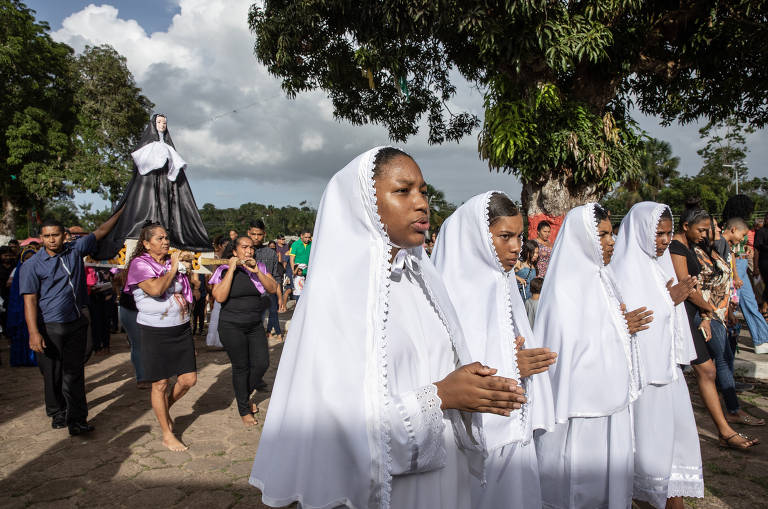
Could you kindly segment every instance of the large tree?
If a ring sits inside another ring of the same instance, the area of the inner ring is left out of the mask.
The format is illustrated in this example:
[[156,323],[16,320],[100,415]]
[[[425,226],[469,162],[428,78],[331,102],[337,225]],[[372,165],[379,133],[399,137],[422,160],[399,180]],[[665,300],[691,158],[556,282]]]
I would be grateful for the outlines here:
[[637,172],[627,177],[622,184],[606,196],[603,200],[603,204],[614,214],[623,215],[636,203],[643,201],[658,201],[661,190],[668,186],[671,180],[679,177],[678,167],[680,158],[672,155],[672,149],[669,143],[655,138],[640,141],[638,154],[639,168]]
[[[281,82],[288,96],[316,88],[328,92],[337,118],[356,123],[384,124],[393,140],[402,141],[416,133],[425,116],[431,144],[458,140],[480,126],[479,151],[491,169],[517,174],[523,184],[522,204],[529,214],[561,215],[574,205],[601,197],[617,182],[639,170],[639,133],[628,112],[633,106],[645,113],[658,115],[666,122],[688,122],[703,117],[719,121],[732,114],[757,126],[765,124],[768,114],[765,98],[768,85],[768,52],[764,51],[768,2],[760,0],[706,1],[601,0],[570,2],[555,0],[302,0],[267,0],[252,7],[248,20],[256,37],[255,55]],[[456,71],[485,94],[484,119],[448,106],[455,93]]]
[[127,66],[125,58],[109,45],[88,47],[73,61],[78,79],[74,97],[78,120],[74,133],[74,153],[71,161],[66,166],[68,180],[76,185],[76,189],[97,192],[113,200],[117,199],[131,176],[133,165],[130,154],[137,146],[143,129],[147,124],[153,105],[141,92]]
[[52,200],[71,197],[74,191],[93,191],[114,199],[129,178],[131,169],[130,152],[137,142],[152,105],[136,85],[123,57],[109,46],[89,47],[76,57],[71,47],[51,40],[48,23],[35,21],[34,12],[18,0],[0,0],[0,142],[0,187],[2,203],[0,234],[14,234],[16,221],[26,208],[44,209]]
[[48,34],[48,24],[36,22],[32,11],[18,0],[0,0],[0,198],[2,202],[2,218],[0,222],[0,234],[13,234],[18,211],[28,206],[41,196],[51,197],[61,195],[63,191],[57,174],[72,152],[71,135],[77,122],[77,117],[73,103],[75,78],[72,63],[72,49],[66,45],[54,42]]

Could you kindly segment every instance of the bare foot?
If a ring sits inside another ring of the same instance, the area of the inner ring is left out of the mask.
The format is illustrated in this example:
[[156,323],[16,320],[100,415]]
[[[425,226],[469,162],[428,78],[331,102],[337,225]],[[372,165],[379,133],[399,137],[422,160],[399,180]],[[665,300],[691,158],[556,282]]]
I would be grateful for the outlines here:
[[168,426],[171,431],[173,431],[174,422],[172,418],[168,414]]
[[163,437],[162,443],[165,447],[172,451],[179,452],[184,451],[189,448],[181,442],[172,434],[169,435]]
[[252,403],[252,413],[254,414],[258,414],[259,412],[259,408],[256,403]]
[[247,414],[243,416],[241,416],[241,418],[246,427],[249,427],[254,426],[258,424],[258,420],[254,418],[255,417],[251,414]]

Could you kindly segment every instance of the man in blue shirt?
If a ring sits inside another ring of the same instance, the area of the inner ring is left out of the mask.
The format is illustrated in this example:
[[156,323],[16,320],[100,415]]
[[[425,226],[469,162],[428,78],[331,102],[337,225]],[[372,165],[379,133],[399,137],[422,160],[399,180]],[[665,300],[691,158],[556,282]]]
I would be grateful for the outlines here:
[[91,234],[65,244],[65,230],[62,224],[55,220],[47,220],[42,225],[40,236],[44,247],[22,265],[19,276],[20,292],[23,296],[25,317],[29,332],[30,349],[35,352],[44,380],[46,412],[52,419],[52,428],[68,427],[71,436],[93,431],[94,427],[87,423],[87,406],[84,381],[88,319],[82,312],[88,301],[83,258],[95,250],[97,241],[106,236],[122,213],[122,209]]

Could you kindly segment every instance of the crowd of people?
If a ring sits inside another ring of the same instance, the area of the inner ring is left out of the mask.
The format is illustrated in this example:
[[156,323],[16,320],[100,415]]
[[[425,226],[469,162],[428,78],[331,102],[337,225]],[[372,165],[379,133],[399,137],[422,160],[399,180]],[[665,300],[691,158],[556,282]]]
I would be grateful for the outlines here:
[[[90,432],[83,382],[84,367],[91,355],[110,354],[110,335],[123,330],[130,345],[130,356],[138,387],[152,389],[150,399],[163,434],[163,444],[173,451],[187,448],[173,434],[169,408],[196,383],[194,337],[204,334],[207,322],[208,343],[226,350],[233,365],[233,385],[239,412],[247,426],[258,423],[253,414],[258,408],[248,401],[254,391],[268,389],[262,378],[268,367],[267,332],[283,339],[278,312],[287,312],[287,299],[299,300],[300,290],[293,296],[292,288],[303,287],[311,246],[311,232],[305,231],[290,245],[282,234],[265,245],[266,228],[260,219],[250,225],[247,236],[217,237],[212,246],[215,257],[228,263],[214,268],[213,274],[193,273],[190,253],[172,249],[164,226],[153,223],[144,226],[126,268],[105,268],[83,262],[84,257],[97,251],[97,243],[109,233],[119,218],[119,213],[90,235],[78,226],[66,228],[54,219],[41,223],[40,242],[32,241],[23,247],[15,240],[0,248],[3,312],[1,326],[11,344],[11,366],[39,366],[44,378],[46,411],[54,428],[68,427],[72,435]],[[247,273],[253,283],[251,290],[242,279]]]
[[[188,448],[174,432],[171,407],[196,385],[195,337],[207,329],[206,344],[223,348],[231,361],[233,396],[244,426],[259,423],[253,393],[270,390],[263,378],[269,366],[268,335],[284,336],[278,315],[296,302],[250,479],[269,506],[284,506],[296,501],[311,507],[484,508],[488,507],[627,508],[637,499],[657,507],[682,508],[682,497],[703,497],[704,483],[698,433],[683,370],[691,370],[723,446],[747,452],[760,443],[742,430],[766,423],[741,409],[734,369],[742,315],[758,353],[768,353],[768,289],[768,229],[749,224],[755,208],[747,196],[736,195],[715,215],[691,202],[676,220],[668,205],[640,202],[617,224],[600,204],[589,203],[570,210],[556,235],[549,221],[538,222],[534,239],[525,240],[523,214],[509,197],[500,191],[485,192],[465,202],[429,237],[429,208],[421,169],[409,155],[392,147],[378,147],[358,156],[331,179],[324,193],[313,232],[304,230],[292,244],[282,235],[268,242],[263,221],[252,221],[244,236],[233,230],[212,240],[211,276],[192,271],[192,254],[176,249],[167,224],[145,222],[126,268],[111,271],[85,266],[83,256],[99,251],[100,240],[112,241],[124,207],[91,234],[66,228],[52,219],[42,223],[40,249],[9,245],[0,251],[3,302],[9,303],[2,324],[12,343],[12,365],[39,365],[44,379],[44,406],[54,428],[67,427],[73,436],[89,432],[83,370],[91,351],[108,352],[111,322],[126,330],[137,382],[150,389],[150,401],[167,448],[176,452]],[[357,246],[339,257],[339,245]]]
[[[714,216],[691,203],[676,221],[667,205],[651,202],[637,203],[616,226],[602,206],[591,203],[570,210],[556,236],[550,222],[536,224],[537,238],[525,241],[523,215],[503,192],[493,191],[471,198],[446,219],[435,239],[424,240],[430,216],[424,181],[417,163],[403,152],[385,146],[360,155],[330,180],[318,212],[312,271],[284,347],[250,481],[262,490],[262,501],[277,508],[295,501],[311,507],[469,507],[628,508],[635,499],[658,507],[682,508],[684,497],[703,497],[704,481],[698,434],[684,371],[691,371],[717,429],[720,446],[749,452],[760,440],[743,432],[745,426],[762,426],[764,422],[739,408],[732,368],[739,326],[734,314],[740,308],[756,345],[764,343],[767,324],[759,309],[760,292],[751,291],[761,280],[749,245],[752,208],[745,196],[732,197],[722,212],[723,230],[719,230]],[[362,247],[339,260],[336,246],[351,243]],[[367,276],[348,281],[339,292],[338,274],[352,272]],[[759,230],[751,247],[760,249]]]

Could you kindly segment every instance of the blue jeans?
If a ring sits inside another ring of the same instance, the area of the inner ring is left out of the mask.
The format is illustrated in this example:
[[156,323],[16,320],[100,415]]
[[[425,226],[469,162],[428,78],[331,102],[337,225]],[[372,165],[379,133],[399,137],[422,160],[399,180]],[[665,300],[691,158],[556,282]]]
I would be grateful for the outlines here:
[[[733,352],[728,341],[727,332],[725,325],[719,321],[714,319],[710,321],[712,335],[711,339],[706,343],[716,368],[716,381],[718,388],[723,395],[726,408],[729,412],[734,413],[740,409],[738,400],[735,389],[735,380],[733,374]],[[697,325],[702,322],[697,314]]]
[[143,369],[141,365],[141,360],[140,335],[137,323],[137,311],[132,311],[121,306],[119,309],[119,315],[120,321],[126,331],[129,340],[131,351],[130,358],[134,368],[137,380],[143,380]]
[[741,310],[744,316],[755,346],[768,342],[768,324],[759,311],[758,304],[749,278],[747,274],[748,260],[737,258],[735,261],[738,274],[744,284],[741,288],[737,290]]
[[268,321],[266,331],[269,333],[274,328],[276,334],[282,334],[280,324],[278,313],[278,298],[276,294],[269,294],[270,304]]

